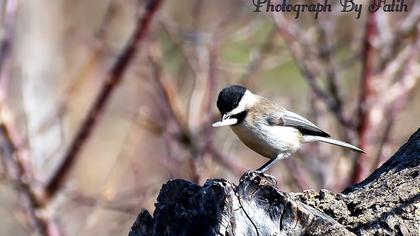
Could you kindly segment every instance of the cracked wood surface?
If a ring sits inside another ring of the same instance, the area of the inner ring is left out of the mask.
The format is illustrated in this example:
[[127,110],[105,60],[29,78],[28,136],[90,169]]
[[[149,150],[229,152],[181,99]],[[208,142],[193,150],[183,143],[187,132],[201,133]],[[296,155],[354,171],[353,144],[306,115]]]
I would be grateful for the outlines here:
[[301,193],[289,193],[280,191],[272,177],[251,172],[245,173],[241,178],[238,186],[222,179],[209,180],[201,187],[184,180],[172,180],[163,186],[158,197],[153,218],[145,209],[139,214],[129,234],[130,236],[145,235],[420,235],[420,131],[419,129],[399,151],[365,180],[358,184],[349,187],[342,193],[336,193],[325,190],[317,192],[308,190]]

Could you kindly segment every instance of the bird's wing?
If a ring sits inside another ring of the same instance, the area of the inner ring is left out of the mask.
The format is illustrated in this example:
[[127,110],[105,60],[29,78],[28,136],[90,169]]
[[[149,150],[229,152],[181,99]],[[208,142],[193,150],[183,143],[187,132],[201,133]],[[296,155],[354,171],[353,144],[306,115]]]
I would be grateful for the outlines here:
[[327,133],[323,131],[314,124],[308,120],[301,116],[295,113],[289,111],[285,111],[278,115],[274,115],[267,117],[267,123],[272,126],[284,126],[293,127],[297,129],[304,135],[312,135],[325,137],[329,137],[331,136]]

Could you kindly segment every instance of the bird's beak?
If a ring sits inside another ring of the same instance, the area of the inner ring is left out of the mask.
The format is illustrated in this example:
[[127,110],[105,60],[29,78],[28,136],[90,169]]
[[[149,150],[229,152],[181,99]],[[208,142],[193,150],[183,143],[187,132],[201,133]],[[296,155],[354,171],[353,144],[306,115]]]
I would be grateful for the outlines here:
[[236,118],[230,118],[230,115],[224,114],[223,114],[221,119],[222,120],[213,124],[212,123],[212,127],[217,127],[233,125],[237,123],[238,122]]

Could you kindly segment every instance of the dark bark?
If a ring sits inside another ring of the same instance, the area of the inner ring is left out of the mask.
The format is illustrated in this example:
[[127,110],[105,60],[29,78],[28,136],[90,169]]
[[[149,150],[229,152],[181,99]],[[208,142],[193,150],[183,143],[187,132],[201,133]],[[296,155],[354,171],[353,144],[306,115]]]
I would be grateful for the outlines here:
[[263,175],[252,172],[245,173],[241,178],[238,186],[221,179],[208,180],[202,188],[185,180],[172,180],[163,186],[158,197],[153,218],[145,209],[140,213],[129,234],[130,236],[145,235],[420,235],[420,128],[399,151],[365,180],[348,188],[342,193],[334,193],[327,190],[315,191],[305,191],[301,193],[289,193],[280,191],[276,186],[275,179],[267,175]]

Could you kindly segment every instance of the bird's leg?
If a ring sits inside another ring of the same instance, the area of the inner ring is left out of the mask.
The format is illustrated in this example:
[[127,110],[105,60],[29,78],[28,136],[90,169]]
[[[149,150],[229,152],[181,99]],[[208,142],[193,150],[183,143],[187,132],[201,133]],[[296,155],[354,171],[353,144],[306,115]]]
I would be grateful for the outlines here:
[[260,173],[264,173],[265,172],[272,166],[277,162],[282,159],[286,158],[288,156],[285,154],[278,154],[276,158],[271,159],[268,161],[266,163],[256,170],[256,172]]

